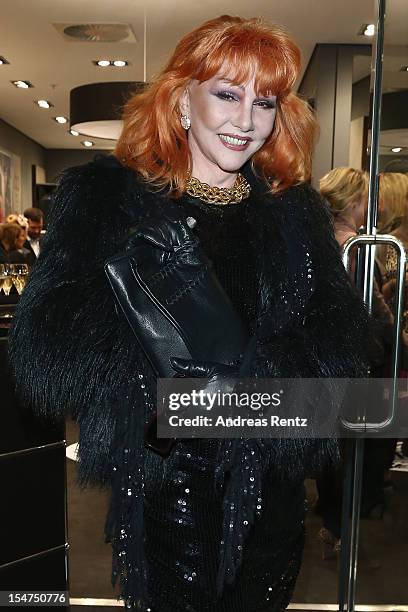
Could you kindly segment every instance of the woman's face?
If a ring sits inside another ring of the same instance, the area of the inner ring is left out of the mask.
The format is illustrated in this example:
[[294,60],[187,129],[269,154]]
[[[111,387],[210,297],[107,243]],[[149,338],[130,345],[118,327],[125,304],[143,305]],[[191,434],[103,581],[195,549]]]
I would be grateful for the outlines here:
[[204,82],[192,81],[181,101],[181,111],[190,117],[191,126],[188,132],[188,140],[193,162],[192,174],[196,178],[213,186],[230,186],[234,181],[237,173],[248,160],[260,149],[272,132],[276,113],[276,96],[257,96],[254,89],[255,77],[242,86],[235,85],[224,77],[218,75]]
[[366,220],[368,204],[368,197],[367,192],[361,195],[359,200],[355,204],[355,216],[358,227],[364,224]]
[[26,238],[26,234],[25,230],[22,230],[16,240],[16,248],[17,250],[23,248]]

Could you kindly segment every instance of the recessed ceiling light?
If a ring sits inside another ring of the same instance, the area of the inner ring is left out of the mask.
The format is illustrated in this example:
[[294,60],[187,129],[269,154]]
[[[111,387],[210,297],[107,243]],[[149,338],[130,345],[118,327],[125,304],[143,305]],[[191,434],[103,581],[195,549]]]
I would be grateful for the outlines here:
[[73,129],[71,129],[70,128],[69,133],[74,136],[79,136],[79,132]]
[[41,108],[48,109],[52,107],[53,105],[49,101],[45,100],[38,100],[34,102]]
[[398,153],[402,151],[402,147],[394,147],[390,149],[392,150],[391,151],[395,153]]
[[375,32],[375,24],[363,24],[359,30],[358,33],[360,35],[364,35],[369,37],[374,36]]
[[29,81],[17,80],[15,81],[11,81],[13,85],[14,85],[18,88],[22,88],[25,89],[33,87],[33,86]]
[[408,67],[406,64],[404,67],[403,65],[400,69],[400,71],[408,72]]
[[57,123],[62,124],[63,124],[67,123],[68,119],[66,117],[62,116],[58,116],[54,117],[54,119]]
[[95,144],[91,141],[85,140],[86,141],[81,141],[81,144],[86,147],[91,147]]
[[114,66],[115,67],[124,67],[128,65],[128,61],[119,59],[113,60],[102,59],[100,60],[93,60],[93,64],[102,67]]
[[9,61],[5,58],[2,56],[0,56],[0,65],[4,65],[9,64]]

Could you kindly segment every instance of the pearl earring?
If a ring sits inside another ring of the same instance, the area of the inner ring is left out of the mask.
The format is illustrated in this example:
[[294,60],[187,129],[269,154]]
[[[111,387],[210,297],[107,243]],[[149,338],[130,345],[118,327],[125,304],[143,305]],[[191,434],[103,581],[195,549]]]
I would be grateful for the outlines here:
[[190,118],[186,115],[181,115],[181,117],[180,121],[182,126],[187,132],[191,125],[191,123]]

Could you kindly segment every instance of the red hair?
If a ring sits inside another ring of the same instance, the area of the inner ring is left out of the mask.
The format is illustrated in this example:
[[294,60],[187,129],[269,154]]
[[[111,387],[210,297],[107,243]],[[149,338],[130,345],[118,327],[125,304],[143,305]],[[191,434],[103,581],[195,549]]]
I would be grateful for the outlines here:
[[191,159],[186,133],[180,123],[179,101],[189,82],[193,79],[203,82],[220,73],[238,85],[249,81],[255,69],[255,85],[257,95],[277,95],[277,114],[272,134],[251,160],[255,172],[270,180],[271,191],[276,192],[294,184],[309,180],[311,172],[311,160],[317,125],[311,110],[292,90],[299,73],[301,62],[299,49],[282,28],[267,24],[257,18],[245,19],[238,17],[222,16],[205,23],[182,38],[169,61],[144,92],[134,95],[125,105],[123,117],[124,127],[115,150],[116,156],[126,165],[138,172],[145,180],[158,188],[168,188],[175,195],[180,195],[184,190],[191,163]]

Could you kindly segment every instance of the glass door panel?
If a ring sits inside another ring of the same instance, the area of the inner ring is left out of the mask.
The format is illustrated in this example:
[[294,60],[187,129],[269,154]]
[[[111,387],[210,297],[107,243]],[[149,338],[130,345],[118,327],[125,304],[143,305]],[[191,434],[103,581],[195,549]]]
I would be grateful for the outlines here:
[[[356,587],[356,602],[374,605],[398,605],[408,609],[407,557],[408,549],[408,443],[395,439],[366,440],[362,505]],[[390,233],[401,240],[404,246],[408,247],[408,163],[408,3],[403,0],[385,0],[384,43],[382,71],[381,107],[378,154],[379,208],[378,229],[380,233]],[[378,252],[383,266],[383,292],[390,306],[394,306],[395,298],[391,284],[395,274],[395,258],[391,249]],[[407,362],[404,349],[400,363],[399,376],[405,378],[407,374]],[[389,374],[391,356],[387,352],[384,364],[384,377]],[[408,396],[400,400],[400,409],[408,411]],[[404,316],[401,325],[406,328],[407,322]]]

